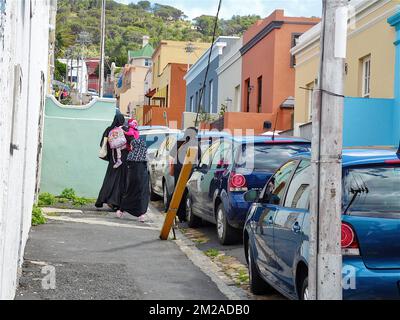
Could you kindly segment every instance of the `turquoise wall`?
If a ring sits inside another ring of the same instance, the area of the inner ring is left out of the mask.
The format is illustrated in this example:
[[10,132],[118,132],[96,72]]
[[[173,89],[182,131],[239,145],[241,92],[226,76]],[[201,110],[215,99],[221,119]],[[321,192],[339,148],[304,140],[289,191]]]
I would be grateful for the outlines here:
[[344,146],[348,147],[361,146],[393,146],[399,141],[395,139],[393,127],[393,120],[395,108],[395,99],[376,99],[354,98],[345,98],[344,119]]
[[116,111],[114,99],[107,99],[99,100],[84,107],[69,107],[61,106],[52,96],[46,99],[42,166],[41,185],[41,192],[48,192],[58,195],[66,188],[73,188],[79,196],[96,198],[100,189],[108,164],[98,158],[100,140],[105,129],[112,123]]

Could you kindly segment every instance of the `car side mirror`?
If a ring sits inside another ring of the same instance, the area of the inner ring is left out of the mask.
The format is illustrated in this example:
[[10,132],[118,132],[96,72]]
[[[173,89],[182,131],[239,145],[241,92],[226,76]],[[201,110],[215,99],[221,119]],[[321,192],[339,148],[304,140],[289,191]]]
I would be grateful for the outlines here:
[[244,199],[246,202],[250,202],[252,203],[258,200],[260,193],[259,191],[254,190],[250,190],[244,194]]

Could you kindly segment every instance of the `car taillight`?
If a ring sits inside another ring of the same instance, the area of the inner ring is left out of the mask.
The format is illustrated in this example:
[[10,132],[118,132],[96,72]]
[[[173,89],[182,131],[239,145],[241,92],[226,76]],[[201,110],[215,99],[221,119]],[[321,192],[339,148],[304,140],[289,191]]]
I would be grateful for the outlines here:
[[359,248],[359,246],[355,232],[352,227],[348,224],[346,223],[342,223],[341,230],[341,240],[342,254],[345,255],[360,255]]
[[169,160],[169,174],[170,176],[174,176],[174,168],[175,170],[174,164],[174,160],[175,159],[171,158]]
[[229,190],[232,192],[243,192],[248,191],[246,178],[242,175],[240,174],[232,173],[229,180]]

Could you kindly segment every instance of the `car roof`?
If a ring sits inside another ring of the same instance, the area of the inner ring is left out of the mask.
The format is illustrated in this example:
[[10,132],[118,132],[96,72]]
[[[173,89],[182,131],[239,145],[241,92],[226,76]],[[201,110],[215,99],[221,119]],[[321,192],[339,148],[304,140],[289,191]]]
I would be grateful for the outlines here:
[[140,126],[138,127],[139,131],[156,130],[171,130],[167,127],[163,126]]
[[153,135],[165,135],[176,134],[180,135],[182,133],[181,130],[173,129],[152,129],[150,130],[140,131],[140,135],[142,136]]
[[[342,162],[344,167],[357,166],[372,164],[377,164],[384,163],[388,161],[396,161],[400,160],[400,154],[398,154],[396,149],[392,148],[355,148],[357,149],[349,148],[345,148],[343,151],[343,158]],[[305,153],[294,156],[294,158],[302,158],[311,159],[311,153]]]
[[280,143],[284,144],[293,143],[301,143],[310,144],[311,142],[307,139],[289,136],[277,136],[273,138],[272,136],[233,136],[232,139],[233,141],[244,144],[245,143],[271,143],[280,144]]

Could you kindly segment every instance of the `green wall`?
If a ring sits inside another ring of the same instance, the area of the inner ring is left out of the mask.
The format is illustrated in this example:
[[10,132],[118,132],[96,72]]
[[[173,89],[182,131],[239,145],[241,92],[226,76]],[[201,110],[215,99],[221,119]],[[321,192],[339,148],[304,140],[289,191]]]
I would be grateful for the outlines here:
[[41,185],[41,192],[49,192],[56,195],[60,194],[65,188],[73,188],[79,196],[94,198],[98,196],[105,174],[108,163],[98,158],[100,140],[105,129],[111,124],[116,112],[115,101],[111,99],[102,99],[82,107],[66,107],[61,105],[52,97],[47,97],[46,102],[44,128]]

